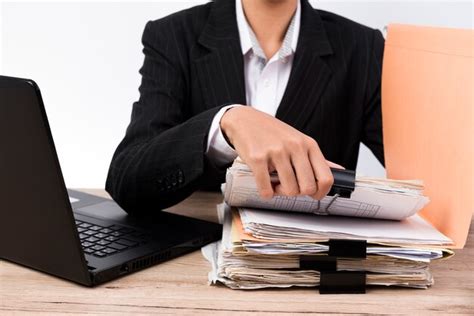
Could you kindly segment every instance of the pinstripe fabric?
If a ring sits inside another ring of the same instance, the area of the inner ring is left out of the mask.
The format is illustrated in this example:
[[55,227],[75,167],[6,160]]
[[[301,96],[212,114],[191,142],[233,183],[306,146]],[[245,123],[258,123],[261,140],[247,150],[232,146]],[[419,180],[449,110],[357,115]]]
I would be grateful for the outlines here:
[[[216,168],[206,159],[205,152],[208,132],[214,116],[222,106],[235,103],[246,104],[242,56],[235,13],[235,0],[217,0],[210,3],[185,10],[147,24],[142,39],[145,59],[141,70],[140,98],[133,106],[130,124],[112,159],[106,184],[107,191],[127,212],[134,213],[155,211],[179,202],[198,189],[216,187],[224,180],[225,169]],[[380,94],[381,68],[384,42],[381,33],[334,14],[313,9],[306,0],[301,1],[301,28],[289,81],[276,115],[280,120],[284,121],[317,140],[326,158],[351,169],[355,169],[360,141],[366,143],[382,163],[383,157]]]

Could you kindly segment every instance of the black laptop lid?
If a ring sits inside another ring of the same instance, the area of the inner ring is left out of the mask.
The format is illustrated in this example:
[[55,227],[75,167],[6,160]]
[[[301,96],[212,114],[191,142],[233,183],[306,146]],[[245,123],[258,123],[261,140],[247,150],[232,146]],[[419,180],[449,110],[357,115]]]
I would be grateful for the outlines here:
[[38,87],[33,81],[0,76],[0,235],[0,257],[5,259],[84,284],[91,284],[84,256],[81,249],[72,212],[41,97]]

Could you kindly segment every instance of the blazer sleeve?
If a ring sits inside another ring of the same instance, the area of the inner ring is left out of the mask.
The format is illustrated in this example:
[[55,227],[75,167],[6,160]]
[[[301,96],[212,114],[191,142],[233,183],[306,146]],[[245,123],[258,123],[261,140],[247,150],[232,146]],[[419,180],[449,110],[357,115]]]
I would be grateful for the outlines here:
[[140,72],[142,77],[139,100],[133,104],[131,119],[124,138],[113,155],[106,183],[106,190],[119,205],[129,213],[138,213],[156,211],[174,205],[187,197],[203,183],[213,182],[209,178],[223,173],[206,161],[205,153],[208,134],[213,117],[221,107],[212,108],[194,116],[189,115],[188,97],[185,70],[179,61],[183,53],[176,44],[174,30],[156,21],[147,23],[142,38],[145,60]]
[[362,137],[362,141],[374,154],[379,161],[385,166],[383,144],[382,118],[381,99],[381,89],[382,67],[384,48],[384,39],[381,32],[375,29],[372,33],[372,45],[368,49],[369,56],[368,63],[368,74],[365,100],[363,130]]

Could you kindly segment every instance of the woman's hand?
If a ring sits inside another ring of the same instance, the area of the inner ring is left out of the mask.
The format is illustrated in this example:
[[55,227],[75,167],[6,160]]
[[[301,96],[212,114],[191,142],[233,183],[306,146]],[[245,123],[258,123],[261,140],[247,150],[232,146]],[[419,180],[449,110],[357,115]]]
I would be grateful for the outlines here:
[[[220,123],[221,129],[242,159],[250,168],[255,176],[260,195],[264,198],[270,198],[276,195],[294,196],[301,195],[308,195],[320,201],[330,190],[334,181],[330,167],[343,168],[333,163],[326,161],[316,141],[287,124],[265,113],[247,106],[238,106],[228,110],[223,116]],[[273,186],[270,179],[270,172],[276,170],[280,183]]]

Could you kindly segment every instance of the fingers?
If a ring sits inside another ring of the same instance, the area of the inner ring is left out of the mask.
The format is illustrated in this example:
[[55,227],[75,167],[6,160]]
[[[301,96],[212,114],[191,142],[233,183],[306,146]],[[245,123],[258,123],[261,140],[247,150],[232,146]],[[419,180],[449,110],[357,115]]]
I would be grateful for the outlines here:
[[266,159],[259,159],[257,158],[248,163],[248,164],[252,171],[254,175],[259,192],[261,197],[265,199],[269,199],[272,198],[274,193],[270,177],[268,163]]
[[278,174],[279,184],[275,186],[275,192],[277,195],[294,196],[299,195],[299,188],[296,176],[291,163],[289,156],[283,156],[279,155],[279,156],[273,158],[273,164],[274,164]]
[[[326,160],[321,152],[317,143],[312,139],[306,138],[299,142],[294,139],[285,146],[269,148],[265,151],[261,151],[258,155],[254,152],[249,158],[247,162],[255,177],[256,185],[261,197],[267,199],[273,198],[274,194],[288,196],[307,195],[319,200],[323,199],[331,189],[334,179],[330,167],[334,168],[345,169],[339,165]],[[274,169],[278,175],[278,183],[272,183],[270,173]]]
[[[274,194],[279,195],[288,196],[307,195],[319,200],[323,199],[329,193],[334,181],[330,167],[343,169],[343,167],[332,162],[326,161],[316,142],[308,148],[293,148],[292,155],[280,152],[269,155],[269,159],[253,159],[248,163],[254,174],[258,190],[262,198],[271,199]],[[277,170],[279,183],[275,185],[272,184],[269,169]]]
[[299,189],[299,194],[312,196],[317,193],[318,189],[316,180],[311,163],[309,159],[309,155],[307,150],[302,150],[295,155],[291,157],[294,170],[295,170],[297,180]]
[[334,182],[334,179],[331,171],[326,161],[317,144],[316,144],[309,149],[309,155],[315,178],[317,179],[317,185],[318,189],[316,193],[312,197],[318,200],[323,199],[329,192]]

